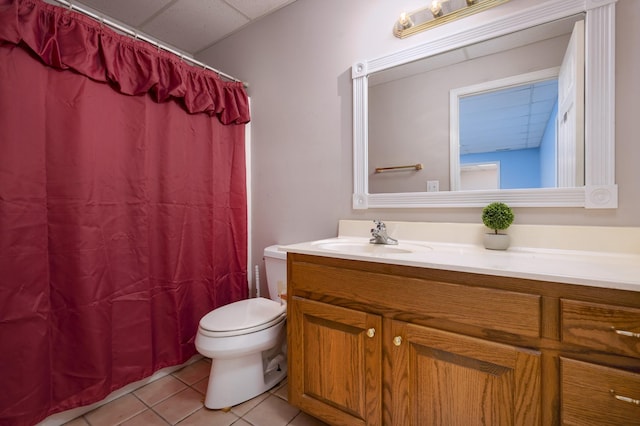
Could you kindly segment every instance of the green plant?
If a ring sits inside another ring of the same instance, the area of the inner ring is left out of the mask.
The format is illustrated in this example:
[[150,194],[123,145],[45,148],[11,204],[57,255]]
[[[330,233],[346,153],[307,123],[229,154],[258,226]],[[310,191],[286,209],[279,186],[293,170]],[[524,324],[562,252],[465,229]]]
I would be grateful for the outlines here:
[[493,202],[485,207],[482,212],[482,220],[485,226],[493,230],[497,235],[499,230],[503,230],[508,228],[512,223],[514,219],[514,215],[512,209],[502,202]]

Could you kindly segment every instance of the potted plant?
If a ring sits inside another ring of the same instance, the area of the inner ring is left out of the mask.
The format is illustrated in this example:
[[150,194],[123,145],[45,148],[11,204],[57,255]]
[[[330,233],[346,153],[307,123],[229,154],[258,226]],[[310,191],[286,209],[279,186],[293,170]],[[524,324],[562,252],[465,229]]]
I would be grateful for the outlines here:
[[485,207],[482,212],[482,220],[485,226],[493,230],[495,232],[485,234],[483,240],[485,248],[493,250],[506,250],[509,246],[510,240],[509,235],[500,233],[497,231],[507,229],[512,223],[514,219],[514,215],[511,208],[503,202],[493,202]]

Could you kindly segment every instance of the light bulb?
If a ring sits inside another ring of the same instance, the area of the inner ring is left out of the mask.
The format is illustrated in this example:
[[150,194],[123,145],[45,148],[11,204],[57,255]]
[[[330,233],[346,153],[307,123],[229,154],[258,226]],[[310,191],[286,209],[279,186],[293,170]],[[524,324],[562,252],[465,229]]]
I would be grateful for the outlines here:
[[402,12],[399,17],[398,22],[399,26],[403,29],[407,29],[413,26],[413,23],[408,13],[404,12]]
[[431,4],[430,9],[435,19],[435,17],[443,16],[442,15],[442,6],[440,1],[438,0],[433,0]]

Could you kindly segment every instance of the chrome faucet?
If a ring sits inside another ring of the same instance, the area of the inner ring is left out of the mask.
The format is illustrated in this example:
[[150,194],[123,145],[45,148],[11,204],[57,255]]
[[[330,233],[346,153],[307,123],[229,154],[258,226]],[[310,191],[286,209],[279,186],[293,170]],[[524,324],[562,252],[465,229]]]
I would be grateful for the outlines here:
[[375,219],[374,221],[375,227],[371,231],[372,238],[370,239],[370,243],[373,244],[398,245],[398,242],[396,239],[392,238],[387,235],[386,226],[381,220]]

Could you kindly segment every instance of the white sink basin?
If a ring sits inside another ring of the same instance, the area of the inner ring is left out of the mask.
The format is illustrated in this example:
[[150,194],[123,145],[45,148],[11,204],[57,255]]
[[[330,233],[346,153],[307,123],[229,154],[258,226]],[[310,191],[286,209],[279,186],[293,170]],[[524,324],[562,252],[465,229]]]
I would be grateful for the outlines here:
[[404,244],[401,242],[397,245],[372,244],[365,240],[361,241],[347,240],[341,241],[338,239],[323,240],[312,243],[315,248],[325,250],[346,253],[374,255],[406,254],[430,250],[432,248],[426,245],[408,244]]

